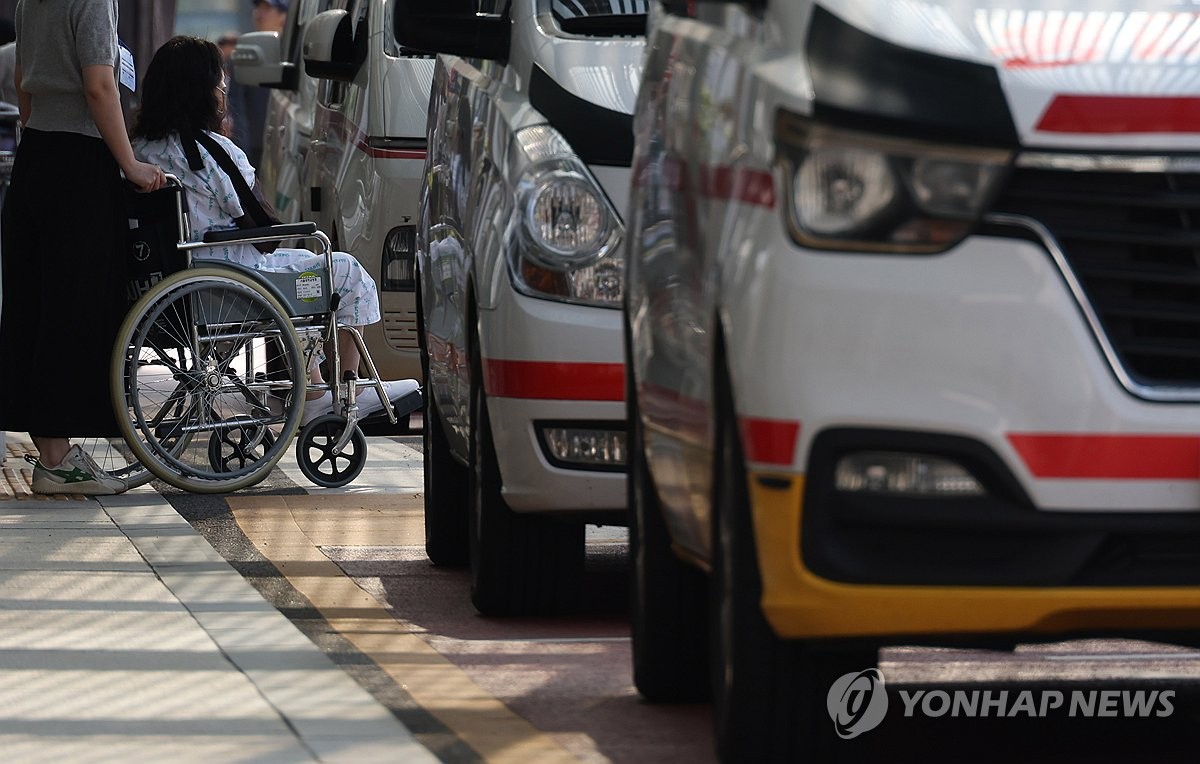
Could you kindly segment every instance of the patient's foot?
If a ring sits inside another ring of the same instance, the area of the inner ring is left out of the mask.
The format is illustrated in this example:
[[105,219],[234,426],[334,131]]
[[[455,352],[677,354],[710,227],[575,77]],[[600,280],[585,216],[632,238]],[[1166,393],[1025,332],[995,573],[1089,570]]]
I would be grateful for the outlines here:
[[301,426],[306,425],[316,418],[325,414],[332,413],[334,409],[332,391],[325,391],[316,395],[316,397],[310,397],[305,401],[301,422]]
[[[359,409],[359,416],[363,417],[384,410],[383,402],[380,400],[375,385],[359,386],[356,403]],[[419,389],[419,383],[414,379],[403,379],[399,380],[384,380],[383,384],[389,401],[395,401]]]

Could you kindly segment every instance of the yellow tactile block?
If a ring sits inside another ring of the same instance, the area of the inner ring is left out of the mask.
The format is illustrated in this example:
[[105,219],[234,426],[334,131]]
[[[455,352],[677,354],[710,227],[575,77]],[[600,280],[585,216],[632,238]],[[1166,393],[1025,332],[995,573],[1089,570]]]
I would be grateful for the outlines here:
[[396,620],[388,609],[359,587],[319,550],[324,546],[373,546],[386,537],[389,544],[418,545],[424,542],[422,497],[418,494],[411,497],[356,495],[229,497],[228,503],[239,526],[258,550],[318,609],[332,627],[380,666],[420,704],[486,760],[498,764],[552,764],[578,760],[550,736],[543,733],[472,681],[467,674],[429,645],[408,626]]

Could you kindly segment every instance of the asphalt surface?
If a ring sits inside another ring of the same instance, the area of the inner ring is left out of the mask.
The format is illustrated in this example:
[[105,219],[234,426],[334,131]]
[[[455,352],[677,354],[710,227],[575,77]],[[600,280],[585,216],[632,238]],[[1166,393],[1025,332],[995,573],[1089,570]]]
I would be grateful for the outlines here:
[[[418,542],[399,545],[380,543],[320,544],[320,552],[383,605],[404,628],[419,636],[482,690],[549,737],[571,760],[590,762],[715,761],[711,743],[711,718],[708,706],[657,707],[642,703],[631,684],[627,610],[628,566],[624,529],[591,528],[581,613],[554,618],[494,619],[480,617],[469,604],[469,579],[466,571],[432,567]],[[156,483],[155,487],[242,575],[412,730],[416,738],[448,763],[497,760],[496,756],[483,757],[466,742],[473,730],[451,729],[416,700],[403,684],[346,638],[247,536],[230,507],[266,502],[303,501],[311,491],[278,468],[266,482],[230,497],[190,495]],[[419,436],[391,439],[418,452],[421,445]]]
[[[648,706],[638,698],[630,682],[627,598],[628,551],[619,528],[590,531],[585,605],[577,615],[538,619],[491,619],[479,617],[470,606],[467,572],[434,568],[424,556],[420,540],[419,496],[409,492],[406,507],[385,526],[407,530],[348,543],[314,540],[322,555],[379,604],[405,637],[416,635],[478,692],[497,701],[518,721],[532,725],[564,759],[591,762],[714,762],[709,706]],[[880,725],[850,740],[837,740],[828,762],[1192,762],[1200,749],[1200,650],[1172,644],[1123,640],[1095,640],[1019,646],[1015,651],[957,650],[891,646],[882,653],[880,668],[886,679],[888,710]],[[310,491],[279,470],[266,482],[234,498],[186,495],[159,484],[158,489],[264,596],[411,728],[418,740],[447,762],[503,760],[495,746],[482,756],[477,718],[461,726],[441,702],[429,703],[429,687],[407,686],[403,667],[386,666],[391,657],[365,654],[362,639],[340,633],[326,606],[316,607],[245,534],[229,505],[293,504],[292,515],[300,519]],[[388,515],[389,499],[360,493],[367,517]],[[419,461],[420,437],[392,438]],[[1122,704],[1143,702],[1145,715],[1126,716]],[[943,711],[942,696],[959,709]],[[982,714],[979,697],[993,699]],[[337,517],[329,513],[324,524],[337,526]]]

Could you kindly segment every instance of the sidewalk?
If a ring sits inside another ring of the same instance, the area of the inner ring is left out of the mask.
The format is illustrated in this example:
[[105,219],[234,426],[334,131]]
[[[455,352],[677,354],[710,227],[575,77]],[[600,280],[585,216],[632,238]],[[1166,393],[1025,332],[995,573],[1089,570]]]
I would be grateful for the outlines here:
[[11,433],[0,491],[0,745],[5,761],[340,762],[431,762],[436,760],[394,716],[333,663],[233,570],[162,497],[147,486],[117,497],[34,499],[20,488],[28,485],[27,465],[19,458],[27,446]]

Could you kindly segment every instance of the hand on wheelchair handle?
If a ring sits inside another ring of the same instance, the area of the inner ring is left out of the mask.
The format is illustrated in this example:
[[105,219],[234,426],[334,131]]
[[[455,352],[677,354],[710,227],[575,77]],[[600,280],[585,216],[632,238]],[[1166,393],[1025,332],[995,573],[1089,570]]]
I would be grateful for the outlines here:
[[138,161],[134,165],[125,171],[126,178],[136,186],[139,191],[146,192],[156,191],[165,185],[165,175],[162,169],[155,165]]

